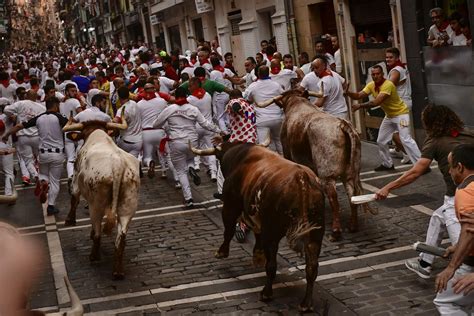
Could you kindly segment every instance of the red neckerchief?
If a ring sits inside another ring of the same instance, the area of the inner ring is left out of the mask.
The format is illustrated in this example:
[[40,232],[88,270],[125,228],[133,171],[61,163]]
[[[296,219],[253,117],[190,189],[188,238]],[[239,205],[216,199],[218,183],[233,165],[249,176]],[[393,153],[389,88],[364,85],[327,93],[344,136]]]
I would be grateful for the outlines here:
[[91,67],[91,69],[97,68],[97,64],[92,64]]
[[31,89],[37,91],[39,90],[39,85],[31,85]]
[[458,36],[462,34],[462,32],[459,28],[459,30],[456,30],[454,31],[456,36]]
[[323,78],[327,76],[333,76],[331,71],[327,69],[326,69],[319,75],[318,76],[319,78]]
[[458,130],[454,129],[452,130],[451,130],[450,134],[452,137],[456,137],[460,135],[458,134],[460,134]]
[[100,82],[101,85],[103,85],[108,82],[107,78],[102,78],[102,80]]
[[389,71],[391,70],[397,66],[399,66],[405,69],[406,68],[406,64],[401,62],[402,61],[398,60],[393,64],[395,65],[391,66],[387,65],[387,70]]
[[184,97],[178,97],[180,98],[176,98],[175,101],[176,104],[181,105],[188,103],[187,99]]
[[271,67],[271,73],[275,75],[279,74],[280,72],[280,68],[278,67]]
[[382,82],[381,80],[381,83],[377,84],[374,80],[375,88],[374,90],[378,93],[380,92],[380,88],[384,83],[386,80],[384,77]]
[[6,88],[8,88],[9,84],[10,86],[10,82],[7,78],[6,80],[0,80],[0,84],[1,84]]
[[114,74],[110,76],[110,81],[112,81],[116,79],[118,77]]
[[441,26],[442,27],[438,27],[438,29],[441,33],[442,32],[446,31],[446,29],[450,24],[446,21],[444,21]]
[[210,64],[209,59],[204,59],[202,64],[201,62],[200,65],[201,66],[203,66],[205,64],[209,64],[209,62]]
[[15,82],[16,80],[17,84],[23,84],[24,82],[24,80],[20,80],[16,79]]
[[157,97],[156,96],[155,92],[150,92],[142,91],[138,94],[137,99],[137,101],[144,100],[148,101],[153,99]]
[[193,91],[192,95],[199,99],[201,99],[205,96],[206,92],[203,88],[198,88]]
[[219,71],[223,73],[225,70],[223,69],[225,68],[220,65],[215,65],[217,66],[213,66],[213,69]]
[[190,62],[193,66],[195,64],[197,60],[195,59],[197,58],[190,58]]
[[162,139],[160,142],[159,149],[160,153],[164,154],[166,150],[166,143],[170,140],[168,136],[167,136],[163,138]]
[[270,61],[272,61],[273,57],[274,56],[271,56],[267,55],[267,59]]
[[171,97],[169,94],[162,92],[158,92],[157,95],[166,101],[169,101]]
[[201,77],[197,77],[201,82],[202,83],[206,80],[205,76],[199,76]]

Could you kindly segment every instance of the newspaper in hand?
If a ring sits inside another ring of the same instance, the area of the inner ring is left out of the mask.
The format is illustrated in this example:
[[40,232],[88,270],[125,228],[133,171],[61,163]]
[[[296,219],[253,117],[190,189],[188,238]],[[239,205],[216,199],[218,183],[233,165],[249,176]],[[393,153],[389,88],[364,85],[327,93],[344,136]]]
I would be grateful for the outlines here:
[[351,203],[354,204],[361,204],[370,202],[375,200],[376,199],[376,195],[374,194],[367,194],[365,195],[353,196],[351,199]]

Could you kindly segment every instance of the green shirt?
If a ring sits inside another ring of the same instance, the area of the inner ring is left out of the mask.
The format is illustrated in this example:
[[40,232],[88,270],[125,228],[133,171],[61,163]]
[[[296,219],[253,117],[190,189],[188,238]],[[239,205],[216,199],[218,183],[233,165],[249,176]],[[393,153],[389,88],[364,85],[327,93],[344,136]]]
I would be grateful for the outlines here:
[[[201,87],[208,93],[212,96],[214,92],[224,92],[225,90],[225,86],[215,81],[206,79],[204,83],[205,84],[201,84]],[[189,87],[189,83],[188,81],[184,83],[179,87],[185,88],[187,92],[187,94],[190,94]]]

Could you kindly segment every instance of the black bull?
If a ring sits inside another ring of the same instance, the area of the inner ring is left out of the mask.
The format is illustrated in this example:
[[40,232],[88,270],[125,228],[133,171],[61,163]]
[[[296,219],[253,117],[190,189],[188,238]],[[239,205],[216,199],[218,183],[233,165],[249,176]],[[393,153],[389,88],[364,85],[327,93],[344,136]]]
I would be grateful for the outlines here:
[[318,259],[322,245],[322,241],[324,233],[324,197],[323,192],[314,173],[307,167],[294,163],[263,147],[250,144],[236,144],[224,143],[223,150],[216,150],[216,154],[220,161],[225,181],[223,189],[223,206],[222,215],[224,226],[224,241],[215,255],[218,258],[226,258],[229,254],[229,244],[234,235],[237,221],[240,215],[254,232],[256,241],[253,253],[254,265],[261,266],[265,262],[267,281],[261,293],[262,300],[270,300],[272,296],[272,285],[276,274],[277,264],[276,259],[279,242],[286,235],[290,248],[300,253],[304,251],[306,262],[306,276],[307,284],[305,297],[300,305],[301,311],[307,311],[312,309],[312,295],[313,287],[318,271]]

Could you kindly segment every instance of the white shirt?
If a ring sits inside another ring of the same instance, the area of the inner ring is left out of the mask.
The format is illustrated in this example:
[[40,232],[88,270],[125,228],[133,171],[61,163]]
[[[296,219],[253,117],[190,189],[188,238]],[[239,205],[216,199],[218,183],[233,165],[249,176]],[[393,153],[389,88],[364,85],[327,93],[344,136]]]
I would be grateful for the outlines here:
[[[319,78],[314,71],[313,71],[304,76],[304,77],[300,83],[300,86],[307,90],[311,91],[318,92],[320,88],[319,88],[318,84],[320,80]],[[316,97],[310,96],[309,99],[312,104],[316,101]]]
[[321,83],[324,83],[324,96],[326,99],[324,103],[322,108],[324,112],[331,114],[338,114],[343,113],[348,111],[345,99],[343,95],[343,90],[342,81],[340,77],[336,72],[332,72],[333,76],[326,76],[320,79],[318,83],[318,91],[322,90],[321,89]]
[[98,108],[96,106],[92,106],[82,111],[74,116],[74,120],[81,123],[83,122],[90,121],[95,121],[95,120],[99,121],[110,122],[111,120],[110,116],[103,112]]
[[160,113],[167,107],[167,103],[163,98],[157,97],[150,100],[142,100],[137,103],[140,113],[142,121],[142,129],[146,129],[153,128],[153,124],[157,118]]
[[190,66],[188,66],[181,70],[181,75],[182,73],[186,73],[189,75],[189,79],[190,78],[194,77],[194,68]]
[[197,123],[207,130],[218,133],[220,132],[219,128],[209,121],[207,121],[199,110],[194,106],[188,103],[181,105],[173,104],[164,109],[158,117],[154,124],[154,128],[162,128],[165,123],[168,123],[168,132],[169,138],[173,141],[183,142],[187,143],[188,140],[195,141],[197,140],[196,124]]
[[92,98],[96,95],[101,93],[101,90],[93,88],[94,89],[89,89],[86,100],[87,108],[91,107],[92,105]]
[[197,97],[192,95],[187,98],[188,103],[194,106],[199,109],[199,110],[206,120],[211,121],[212,121],[212,98],[210,94],[206,92],[202,98],[200,99]]
[[176,82],[176,81],[173,80],[166,77],[161,76],[160,78],[159,76],[160,88],[160,92],[169,93],[173,88]]
[[341,53],[339,48],[338,50],[336,50],[334,54],[334,58],[336,66],[336,72],[340,74],[342,71],[342,66]]
[[[444,32],[441,32],[435,24],[433,24],[429,29],[428,34],[428,38],[432,40],[438,39]],[[451,25],[448,25],[445,30],[445,33],[450,37],[452,36],[453,30],[451,27]]]
[[[269,79],[260,80],[260,79],[253,83],[244,91],[243,96],[248,100],[253,100],[253,102],[262,102],[272,98],[283,93],[284,92],[280,84]],[[264,108],[255,107],[256,113],[256,124],[267,121],[277,119],[281,119],[283,114],[282,109],[275,104],[274,103]]]
[[45,112],[35,117],[27,122],[23,123],[23,127],[37,128],[39,135],[39,149],[64,149],[64,134],[62,129],[66,124],[68,120],[65,117],[58,113]]
[[305,75],[309,74],[311,71],[311,62],[310,64],[309,62],[305,64],[300,67],[300,68]]
[[71,115],[71,111],[73,118],[77,113],[77,109],[81,107],[80,103],[77,99],[73,98],[69,98],[62,103],[60,105],[60,113],[67,118],[69,118]]
[[456,35],[454,31],[453,31],[450,37],[450,42],[451,42],[453,46],[466,46],[467,44],[467,39],[463,33],[459,34],[461,35]]
[[65,89],[67,84],[73,84],[78,88],[77,84],[71,80],[66,80],[64,81],[60,84],[57,86],[58,91],[62,93],[63,94],[65,93]]
[[246,73],[245,78],[245,87],[248,88],[251,84],[257,80],[257,78],[255,74],[255,69],[252,69],[250,73]]
[[287,69],[281,69],[279,73],[275,75],[274,74],[270,74],[272,81],[279,83],[282,87],[284,91],[287,91],[291,89],[291,79],[293,79],[297,78],[297,75],[295,71]]
[[15,98],[16,93],[16,89],[19,87],[15,84],[11,84],[11,83],[7,86],[9,87],[5,87],[3,84],[0,84],[0,97],[3,97],[8,99],[12,103],[13,103]]
[[209,79],[217,82],[225,86],[230,89],[232,89],[232,83],[228,80],[223,78],[226,74],[229,77],[234,77],[234,74],[230,69],[224,68],[224,72],[222,72],[218,70],[212,70],[210,74],[210,78]]
[[398,71],[400,76],[399,77],[399,82],[405,81],[404,83],[397,86],[396,85],[397,91],[397,92],[400,97],[411,110],[412,104],[411,89],[411,85],[409,73],[407,69],[400,66],[397,66],[390,70],[388,77],[389,79],[390,77],[394,71]]
[[[22,100],[5,107],[4,112],[7,116],[15,115],[17,118],[17,122],[22,123],[26,122],[38,115],[45,112],[46,108],[42,104],[29,100]],[[25,128],[16,133],[19,136],[38,136],[38,131],[36,127],[32,127],[30,128]]]
[[[128,126],[127,130],[121,130],[120,133],[121,139],[127,142],[134,143],[138,143],[142,141],[142,119],[140,111],[136,102],[132,100],[130,100],[123,105],[117,112],[117,117],[122,118],[122,113],[124,113]],[[122,108],[126,109],[122,112]]]

